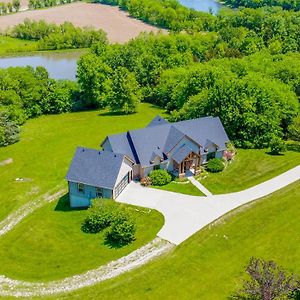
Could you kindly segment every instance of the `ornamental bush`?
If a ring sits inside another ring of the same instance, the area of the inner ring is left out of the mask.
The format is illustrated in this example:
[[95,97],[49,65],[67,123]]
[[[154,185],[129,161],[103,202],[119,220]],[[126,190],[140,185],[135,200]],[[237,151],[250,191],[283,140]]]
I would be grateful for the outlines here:
[[271,140],[270,145],[271,154],[276,155],[281,154],[279,153],[284,152],[286,151],[286,147],[285,143],[282,139],[278,137],[275,137]]
[[107,231],[106,236],[107,241],[111,244],[124,245],[125,245],[133,241],[135,237],[136,228],[135,224],[131,218],[126,219],[120,218],[116,218],[113,223],[109,230]]
[[209,160],[207,164],[207,170],[210,172],[215,173],[223,171],[224,167],[225,167],[224,164],[221,159],[215,158],[210,160]]
[[152,185],[161,186],[168,184],[172,179],[171,175],[165,170],[152,170],[149,176],[151,180],[152,184]]
[[112,222],[114,219],[114,213],[115,215],[117,208],[118,210],[117,204],[110,200],[98,200],[98,199],[93,201],[92,207],[88,209],[88,215],[85,219],[82,224],[82,231],[88,233],[97,233],[110,226]]

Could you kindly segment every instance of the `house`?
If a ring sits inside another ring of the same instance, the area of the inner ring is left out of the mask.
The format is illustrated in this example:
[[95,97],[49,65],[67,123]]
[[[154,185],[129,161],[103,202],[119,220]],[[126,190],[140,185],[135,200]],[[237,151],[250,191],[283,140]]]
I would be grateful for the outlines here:
[[132,179],[146,177],[153,169],[165,169],[180,177],[184,177],[189,172],[199,174],[201,164],[205,163],[211,157],[222,157],[229,139],[219,118],[215,117],[207,117],[173,123],[170,123],[158,115],[150,123],[146,128],[129,131],[124,133],[107,136],[101,145],[102,150],[90,149],[82,147],[77,148],[66,177],[69,187],[70,203],[72,207],[80,207],[89,206],[91,199],[99,197],[116,199],[123,190]]

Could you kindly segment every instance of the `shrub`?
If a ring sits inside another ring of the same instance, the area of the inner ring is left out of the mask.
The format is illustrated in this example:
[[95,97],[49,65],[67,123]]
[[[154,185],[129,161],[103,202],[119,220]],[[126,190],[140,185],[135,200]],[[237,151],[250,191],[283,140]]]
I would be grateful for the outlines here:
[[129,243],[133,241],[135,237],[136,227],[136,226],[133,221],[129,218],[124,220],[125,219],[119,218],[121,219],[116,218],[118,219],[115,219],[112,225],[106,234],[106,239],[111,243],[120,245],[124,245]]
[[294,141],[287,141],[286,144],[286,149],[290,151],[300,152],[300,142]]
[[218,158],[214,158],[214,159],[209,160],[207,164],[207,170],[210,172],[215,173],[223,171],[224,167],[225,167],[223,162],[219,159]]
[[152,170],[149,176],[153,185],[162,186],[168,184],[172,179],[171,175],[165,170]]
[[117,208],[118,210],[117,204],[110,200],[98,200],[98,199],[93,201],[92,207],[88,209],[88,215],[85,219],[82,224],[82,231],[88,233],[97,233],[106,228],[109,227],[114,219],[114,213],[115,215]]
[[275,137],[271,140],[270,145],[271,154],[276,155],[277,155],[282,152],[286,151],[286,147],[285,143],[282,139],[278,137]]
[[150,186],[152,183],[151,179],[148,175],[147,177],[143,177],[140,182],[142,186]]

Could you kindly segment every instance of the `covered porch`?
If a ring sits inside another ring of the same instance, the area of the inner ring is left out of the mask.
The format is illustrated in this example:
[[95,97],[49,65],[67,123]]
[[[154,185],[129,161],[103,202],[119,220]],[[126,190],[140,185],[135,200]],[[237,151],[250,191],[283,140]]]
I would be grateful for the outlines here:
[[173,161],[173,173],[180,178],[186,177],[187,176],[198,175],[200,172],[201,158],[200,154],[196,153],[188,147],[184,146],[178,150],[172,157]]

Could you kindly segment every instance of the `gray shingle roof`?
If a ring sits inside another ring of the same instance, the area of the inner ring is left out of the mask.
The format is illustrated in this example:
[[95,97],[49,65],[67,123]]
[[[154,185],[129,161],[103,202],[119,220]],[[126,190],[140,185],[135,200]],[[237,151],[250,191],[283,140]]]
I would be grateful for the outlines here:
[[139,163],[138,157],[137,156],[135,152],[134,146],[132,144],[131,139],[128,132],[124,133],[112,135],[108,136],[108,139],[112,148],[113,152],[125,154],[127,156],[137,163]]
[[147,166],[149,165],[154,153],[164,158],[164,154],[172,149],[185,135],[202,146],[201,150],[202,154],[206,145],[211,142],[215,144],[219,147],[219,150],[226,150],[226,144],[229,140],[227,135],[219,118],[217,117],[205,117],[201,118],[173,123],[169,123],[165,122],[161,125],[158,124],[149,126],[152,122],[145,128],[131,131],[118,135],[113,135],[108,137],[112,147],[113,151],[127,155],[143,166]]
[[186,135],[183,133],[174,126],[171,126],[168,134],[164,149],[164,152],[167,153],[172,150],[177,143]]
[[73,182],[78,182],[86,184],[97,187],[101,187],[111,189],[113,189],[116,183],[117,177],[122,164],[124,158],[124,154],[119,154],[107,151],[100,151],[98,150],[80,147],[77,147],[76,151],[66,177],[67,180]]
[[168,124],[169,122],[160,116],[158,115],[146,126],[148,127],[160,125],[164,124]]
[[178,164],[182,162],[192,151],[193,153],[193,150],[189,147],[186,145],[184,145],[175,152],[172,157]]

